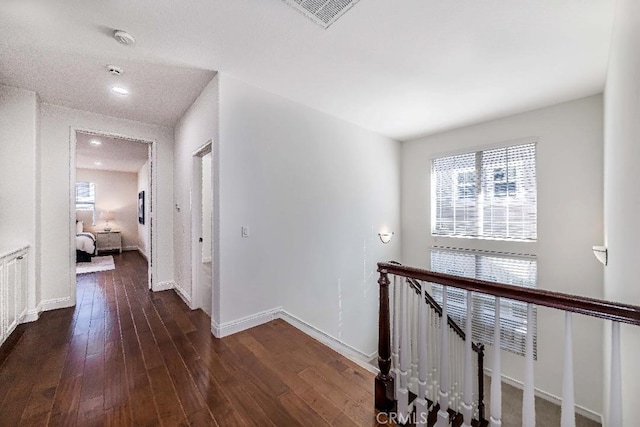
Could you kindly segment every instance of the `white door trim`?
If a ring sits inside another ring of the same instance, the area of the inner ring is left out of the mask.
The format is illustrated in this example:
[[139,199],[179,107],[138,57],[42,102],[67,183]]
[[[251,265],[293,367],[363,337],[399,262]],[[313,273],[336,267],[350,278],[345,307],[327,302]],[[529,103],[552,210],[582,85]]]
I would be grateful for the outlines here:
[[137,138],[117,133],[71,126],[69,141],[70,146],[69,167],[69,239],[70,247],[69,258],[70,266],[69,289],[72,305],[76,304],[75,246],[75,193],[76,171],[76,154],[77,132],[87,133],[92,135],[123,139],[128,141],[148,144],[149,148],[150,174],[149,178],[150,182],[150,195],[148,199],[150,201],[149,212],[149,229],[150,237],[148,283],[149,289],[152,289],[153,282],[157,276],[157,255],[155,250],[157,239],[157,233],[154,223],[155,216],[154,211],[157,205],[157,169],[155,166],[157,163],[157,145],[156,141]]

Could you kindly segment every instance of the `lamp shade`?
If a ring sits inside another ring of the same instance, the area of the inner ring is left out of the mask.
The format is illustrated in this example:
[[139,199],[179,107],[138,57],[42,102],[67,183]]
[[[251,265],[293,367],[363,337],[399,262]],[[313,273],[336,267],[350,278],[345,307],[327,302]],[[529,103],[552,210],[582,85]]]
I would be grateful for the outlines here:
[[106,221],[111,221],[115,219],[115,213],[111,211],[102,211],[100,215],[100,218]]

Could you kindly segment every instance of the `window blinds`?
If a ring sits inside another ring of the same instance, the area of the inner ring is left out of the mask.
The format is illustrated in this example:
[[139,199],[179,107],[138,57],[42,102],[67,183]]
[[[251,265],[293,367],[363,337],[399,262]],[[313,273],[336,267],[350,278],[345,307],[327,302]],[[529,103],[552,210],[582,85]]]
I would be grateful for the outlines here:
[[528,143],[514,146],[438,158],[432,161],[432,199],[434,220],[432,232],[435,235],[526,240],[536,240],[537,234],[536,143]]
[[95,187],[94,183],[84,182],[76,182],[76,210],[94,211],[95,205]]
[[[526,287],[537,287],[537,263],[534,257],[526,256],[516,256],[489,254],[484,252],[439,248],[432,248],[431,253],[431,271]],[[527,329],[527,303],[501,298],[500,310],[501,332],[501,348],[520,355],[524,355]],[[493,345],[493,332],[495,321],[495,297],[473,292],[472,297],[472,333],[474,341]],[[448,286],[447,295],[449,316],[462,326],[466,324],[467,291]],[[433,297],[442,304],[442,285],[432,284]],[[537,320],[534,307],[534,323],[530,326],[534,328],[534,358],[537,352],[536,326]]]

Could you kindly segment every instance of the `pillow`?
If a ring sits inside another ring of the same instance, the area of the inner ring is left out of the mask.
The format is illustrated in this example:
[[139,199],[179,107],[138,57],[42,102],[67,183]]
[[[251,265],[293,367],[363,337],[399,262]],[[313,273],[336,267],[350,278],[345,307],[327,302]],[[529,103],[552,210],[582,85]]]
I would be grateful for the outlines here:
[[82,233],[83,231],[83,221],[77,221],[76,224],[76,233]]

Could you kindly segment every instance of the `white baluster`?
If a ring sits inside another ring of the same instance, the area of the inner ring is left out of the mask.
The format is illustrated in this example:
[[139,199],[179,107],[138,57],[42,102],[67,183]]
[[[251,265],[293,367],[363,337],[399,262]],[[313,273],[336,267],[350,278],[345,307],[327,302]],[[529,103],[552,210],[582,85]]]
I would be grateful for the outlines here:
[[427,361],[429,370],[428,374],[427,397],[433,402],[435,401],[434,396],[434,385],[435,381],[434,364],[436,359],[435,354],[436,345],[433,338],[437,336],[435,326],[435,322],[434,315],[435,311],[429,306],[428,307],[429,324],[427,340],[428,342],[428,359]]
[[534,384],[534,354],[533,341],[534,329],[533,306],[530,302],[527,306],[527,330],[525,350],[525,366],[524,379],[523,402],[522,423],[523,427],[535,427],[535,407]]
[[564,358],[563,385],[563,390],[561,410],[561,427],[575,427],[575,413],[574,380],[572,346],[572,318],[570,312],[565,312],[565,335]]
[[394,274],[393,279],[393,303],[392,350],[392,357],[393,369],[391,373],[394,379],[394,398],[397,399],[400,382],[399,379],[399,357],[400,335],[400,324],[399,322],[400,302],[402,281],[400,280]]
[[608,417],[607,427],[622,427],[622,396],[621,365],[620,342],[620,326],[619,322],[612,322],[612,331],[610,385]]
[[437,416],[436,427],[447,427],[449,424],[448,403],[449,394],[449,368],[448,364],[449,360],[449,346],[447,318],[448,314],[447,305],[447,290],[446,286],[442,286],[443,295],[442,300],[441,336],[440,345],[440,384],[439,401],[440,407]]
[[456,397],[455,408],[456,412],[460,412],[461,399],[463,391],[463,383],[464,361],[464,341],[456,334],[456,366]]
[[490,423],[491,427],[496,427],[501,426],[501,372],[501,347],[500,324],[500,297],[495,297],[495,320],[493,346],[493,365],[491,385],[491,410]]
[[459,376],[461,364],[460,361],[460,351],[459,343],[460,341],[458,335],[450,327],[451,344],[454,354],[453,377],[452,375],[453,380],[451,385],[452,397],[452,404],[453,408],[457,413],[459,409],[458,406],[459,401],[458,399],[460,379]]
[[418,321],[419,305],[418,307],[419,298],[413,288],[409,287],[410,299],[410,304],[412,309],[411,322],[411,387],[417,394],[418,378]]
[[472,394],[473,386],[473,361],[472,338],[472,295],[471,291],[467,291],[467,303],[466,312],[465,333],[466,337],[465,341],[464,364],[464,385],[462,411],[463,417],[463,427],[470,427],[472,418],[472,404],[473,398]]
[[440,383],[440,360],[442,343],[441,340],[442,333],[441,332],[441,317],[436,312],[434,316],[436,328],[437,335],[434,337],[437,351],[435,353],[434,376],[434,404],[439,401]]
[[421,293],[419,302],[418,337],[418,396],[416,400],[416,426],[427,426],[428,414],[429,408],[426,400],[428,363],[427,360],[427,331],[428,327],[427,322],[427,310],[425,301],[425,292],[426,284],[421,282]]
[[408,374],[410,351],[409,347],[408,324],[408,297],[409,293],[407,281],[403,278],[401,288],[401,298],[400,323],[401,327],[400,336],[400,352],[399,356],[400,362],[400,383],[397,398],[397,411],[399,417],[408,417],[409,412],[408,397]]

